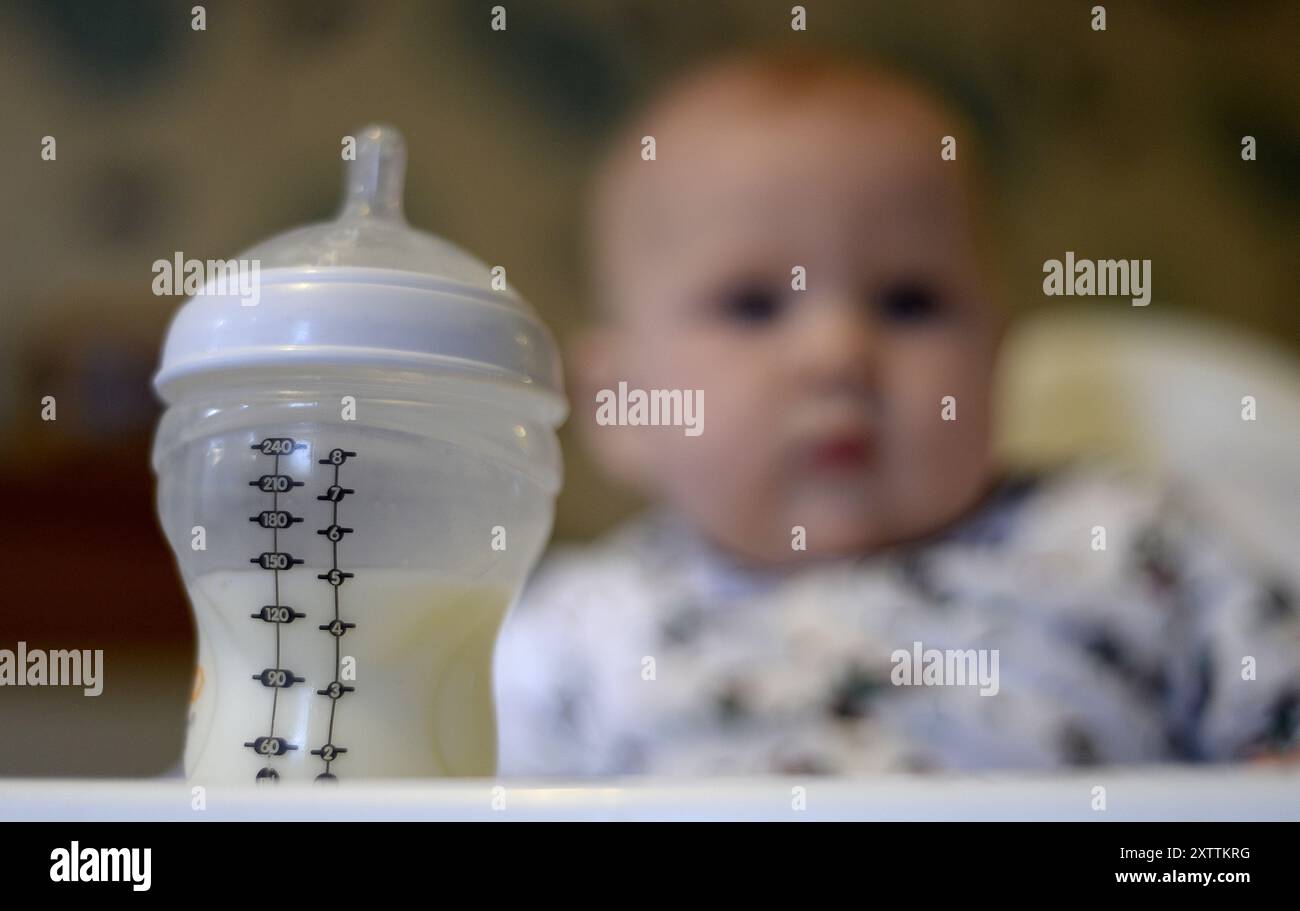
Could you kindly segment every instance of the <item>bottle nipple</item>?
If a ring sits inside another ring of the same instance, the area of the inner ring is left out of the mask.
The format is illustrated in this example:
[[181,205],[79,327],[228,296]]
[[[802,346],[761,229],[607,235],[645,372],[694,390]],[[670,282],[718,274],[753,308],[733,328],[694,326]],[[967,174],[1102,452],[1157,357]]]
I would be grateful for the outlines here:
[[355,159],[348,163],[345,176],[345,191],[344,206],[341,218],[379,218],[405,224],[402,205],[406,158],[405,142],[398,130],[390,125],[375,124],[366,126],[356,133]]

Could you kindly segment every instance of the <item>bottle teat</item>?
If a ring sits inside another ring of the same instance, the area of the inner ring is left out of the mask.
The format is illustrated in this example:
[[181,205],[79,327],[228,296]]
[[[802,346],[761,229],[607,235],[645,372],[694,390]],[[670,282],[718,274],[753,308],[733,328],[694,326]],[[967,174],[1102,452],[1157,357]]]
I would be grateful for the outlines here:
[[405,222],[402,205],[406,159],[406,145],[398,129],[388,125],[374,124],[362,128],[355,137],[355,158],[346,167],[344,207],[340,218],[369,217]]
[[[449,241],[411,227],[405,219],[403,201],[407,147],[400,131],[388,124],[370,124],[350,134],[355,139],[354,156],[344,162],[343,205],[336,219],[301,227],[271,238],[241,253],[241,258],[258,260],[264,273],[274,269],[312,270],[348,268],[382,269],[422,275],[455,284],[509,306],[523,306],[512,293],[493,290],[489,267]],[[384,280],[378,276],[370,276],[368,280]]]

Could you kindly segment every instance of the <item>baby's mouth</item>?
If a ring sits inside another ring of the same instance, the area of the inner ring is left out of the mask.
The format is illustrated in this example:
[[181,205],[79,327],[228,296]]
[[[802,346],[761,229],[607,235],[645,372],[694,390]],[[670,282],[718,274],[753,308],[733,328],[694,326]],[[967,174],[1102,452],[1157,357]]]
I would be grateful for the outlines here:
[[835,473],[856,471],[866,467],[870,462],[874,451],[869,438],[865,434],[851,433],[834,433],[817,438],[806,450],[805,464],[816,471]]

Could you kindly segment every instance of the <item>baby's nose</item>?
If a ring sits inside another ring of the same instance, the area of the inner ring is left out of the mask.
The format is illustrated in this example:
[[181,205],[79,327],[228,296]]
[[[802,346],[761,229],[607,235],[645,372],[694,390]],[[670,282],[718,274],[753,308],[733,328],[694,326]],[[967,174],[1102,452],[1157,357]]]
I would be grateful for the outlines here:
[[880,344],[879,333],[863,307],[853,302],[841,299],[810,301],[797,321],[798,331],[792,346],[793,364],[802,381],[818,386],[868,388],[874,380]]

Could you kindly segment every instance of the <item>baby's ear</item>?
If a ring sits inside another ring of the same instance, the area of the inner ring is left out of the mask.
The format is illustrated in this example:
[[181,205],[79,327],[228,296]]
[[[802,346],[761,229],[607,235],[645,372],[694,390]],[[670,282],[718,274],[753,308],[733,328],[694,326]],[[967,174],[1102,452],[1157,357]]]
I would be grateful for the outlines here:
[[602,397],[617,396],[619,380],[629,380],[625,332],[612,325],[602,323],[581,329],[566,345],[566,377],[571,405],[571,420],[597,465],[612,479],[639,492],[644,492],[647,485],[642,447],[644,435],[637,428],[601,424],[598,420],[598,410]]

